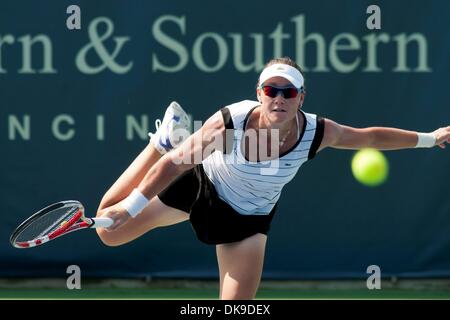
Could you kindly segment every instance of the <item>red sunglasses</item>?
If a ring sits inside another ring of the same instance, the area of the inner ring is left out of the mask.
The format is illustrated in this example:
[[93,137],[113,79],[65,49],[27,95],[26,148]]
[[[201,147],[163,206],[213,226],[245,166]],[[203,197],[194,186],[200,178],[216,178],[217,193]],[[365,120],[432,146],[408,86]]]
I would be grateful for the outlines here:
[[298,94],[303,92],[303,88],[288,87],[282,88],[277,87],[268,85],[264,85],[266,86],[261,86],[260,89],[262,89],[265,95],[274,98],[280,93],[286,99],[295,98]]

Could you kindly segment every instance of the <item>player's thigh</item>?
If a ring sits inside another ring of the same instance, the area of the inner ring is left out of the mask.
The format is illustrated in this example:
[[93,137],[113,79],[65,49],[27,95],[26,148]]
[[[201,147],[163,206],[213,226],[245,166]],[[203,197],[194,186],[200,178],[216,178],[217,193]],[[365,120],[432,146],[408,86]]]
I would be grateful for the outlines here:
[[259,233],[241,241],[233,243],[216,245],[216,249],[220,274],[220,299],[252,299],[255,297],[260,281],[263,267],[265,248],[267,237],[266,235]]
[[179,223],[189,219],[189,214],[185,212],[166,205],[156,196],[151,199],[151,200],[148,206],[138,215],[134,218],[128,220],[126,224],[114,231],[109,232],[104,229],[100,229],[98,233],[104,243],[110,245],[120,245],[136,239],[152,229],[159,227],[167,226]]
[[114,183],[109,189],[103,197],[100,205],[99,210],[110,206],[122,200],[130,194],[133,189],[137,187],[151,167],[160,159],[161,155],[153,146],[150,142],[146,147],[133,161]]

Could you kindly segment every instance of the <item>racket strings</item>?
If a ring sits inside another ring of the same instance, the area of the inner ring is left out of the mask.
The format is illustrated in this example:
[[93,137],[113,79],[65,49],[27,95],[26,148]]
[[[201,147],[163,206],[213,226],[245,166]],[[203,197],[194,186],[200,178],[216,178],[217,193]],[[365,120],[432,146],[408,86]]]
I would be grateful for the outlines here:
[[60,228],[72,218],[79,210],[78,206],[70,206],[57,209],[47,213],[29,224],[18,236],[16,240],[17,242],[28,241],[38,238],[42,237],[49,234]]
[[62,216],[58,219],[51,225],[46,229],[40,233],[37,237],[41,237],[51,233],[63,226],[63,224],[70,220],[78,211],[78,208],[74,207],[76,208],[71,209],[67,214]]

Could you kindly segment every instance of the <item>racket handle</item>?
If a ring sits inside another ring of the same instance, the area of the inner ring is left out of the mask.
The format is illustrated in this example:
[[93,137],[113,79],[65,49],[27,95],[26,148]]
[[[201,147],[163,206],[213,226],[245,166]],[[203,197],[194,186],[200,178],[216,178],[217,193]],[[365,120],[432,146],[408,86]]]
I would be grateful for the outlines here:
[[106,228],[111,226],[114,222],[111,218],[103,217],[99,217],[101,218],[91,218],[91,219],[94,223],[89,227],[93,228]]

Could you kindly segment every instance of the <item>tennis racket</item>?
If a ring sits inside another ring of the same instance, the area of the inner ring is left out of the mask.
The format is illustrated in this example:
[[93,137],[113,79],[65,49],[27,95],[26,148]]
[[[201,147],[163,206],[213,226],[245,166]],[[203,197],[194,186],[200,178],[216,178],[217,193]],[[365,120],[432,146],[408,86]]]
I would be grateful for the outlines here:
[[35,213],[18,226],[12,234],[10,238],[11,245],[17,248],[29,248],[38,246],[72,232],[88,228],[93,228],[108,227],[113,224],[113,220],[109,218],[86,218],[84,215],[84,206],[78,201],[70,200],[55,203],[44,208]]

